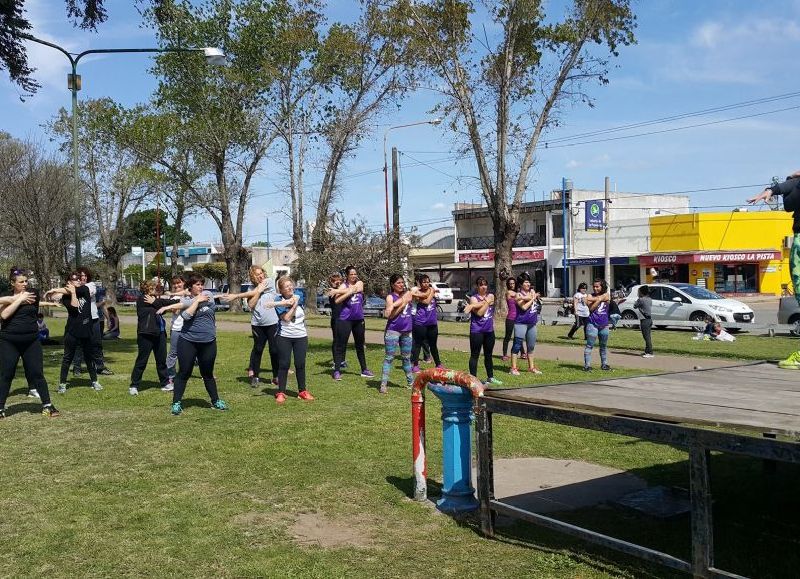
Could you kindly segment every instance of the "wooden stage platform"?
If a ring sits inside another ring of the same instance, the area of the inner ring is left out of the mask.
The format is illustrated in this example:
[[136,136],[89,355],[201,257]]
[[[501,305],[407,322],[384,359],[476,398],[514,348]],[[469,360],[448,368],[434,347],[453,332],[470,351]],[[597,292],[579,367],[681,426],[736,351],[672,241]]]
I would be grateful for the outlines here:
[[[701,577],[737,577],[733,574],[715,568],[713,562],[712,504],[708,466],[711,451],[734,453],[771,460],[800,463],[800,445],[795,441],[800,435],[800,372],[779,369],[774,363],[761,362],[730,367],[628,378],[611,379],[520,389],[488,390],[478,402],[477,425],[478,447],[478,489],[483,533],[491,537],[494,533],[494,515],[498,513],[522,519]],[[692,561],[684,561],[673,556],[574,526],[543,515],[523,510],[495,499],[493,491],[492,414],[501,414],[620,434],[685,448],[689,454],[692,547]]]

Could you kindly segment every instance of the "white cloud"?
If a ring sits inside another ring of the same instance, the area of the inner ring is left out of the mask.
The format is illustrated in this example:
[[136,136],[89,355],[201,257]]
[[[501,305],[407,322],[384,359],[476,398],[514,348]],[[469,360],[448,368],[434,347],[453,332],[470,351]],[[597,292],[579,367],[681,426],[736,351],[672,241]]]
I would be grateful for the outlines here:
[[435,203],[432,207],[433,210],[442,210],[447,208],[448,207],[444,204],[446,203],[439,202],[437,203]]

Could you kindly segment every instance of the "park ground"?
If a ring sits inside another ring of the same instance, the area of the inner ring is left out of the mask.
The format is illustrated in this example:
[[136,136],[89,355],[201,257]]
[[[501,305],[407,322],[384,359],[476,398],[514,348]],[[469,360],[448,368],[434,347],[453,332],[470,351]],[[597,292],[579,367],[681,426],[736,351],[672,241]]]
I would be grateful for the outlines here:
[[[2,467],[0,575],[7,576],[273,576],[290,577],[401,576],[488,577],[670,577],[672,572],[520,522],[500,527],[496,540],[483,539],[475,519],[455,520],[411,499],[410,397],[397,362],[388,396],[377,394],[377,380],[366,380],[349,371],[340,383],[330,380],[330,341],[314,337],[309,354],[309,389],[317,398],[309,404],[291,396],[284,406],[276,406],[270,388],[250,389],[244,374],[251,342],[244,317],[221,315],[217,369],[221,395],[232,406],[228,413],[211,410],[199,377],[190,380],[183,416],[169,415],[170,395],[159,390],[151,362],[139,397],[130,397],[126,390],[135,352],[132,317],[122,317],[124,339],[106,344],[108,363],[118,374],[103,378],[104,391],[92,392],[85,378],[72,379],[69,392],[53,397],[63,416],[45,420],[26,396],[22,379],[15,380],[7,419],[2,422]],[[765,475],[760,462],[729,456],[713,457],[717,566],[748,576],[793,576],[798,566],[797,469],[781,464],[775,474]],[[631,472],[651,485],[688,486],[687,456],[682,450],[623,437],[503,417],[495,417],[495,454],[498,459],[532,456],[584,461]],[[619,537],[639,542],[687,558],[690,526],[685,516],[659,521],[609,503],[555,515]],[[778,358],[797,346],[796,340],[742,335],[734,344],[696,343],[688,332],[655,332],[657,359],[727,361]],[[509,376],[506,363],[497,360],[497,374],[510,388],[582,380],[579,343],[562,341],[563,328],[544,328],[541,341],[563,353],[558,359],[538,359],[543,376]],[[611,337],[617,354],[630,362],[616,367],[614,377],[657,371],[634,355],[642,341],[636,330],[616,330]],[[428,396],[429,493],[435,498],[441,476],[441,442],[436,398]],[[467,356],[461,347],[465,324],[443,325],[444,359],[449,367],[466,368]],[[61,349],[51,346],[45,353],[46,376],[55,391]],[[371,343],[368,348],[369,367],[378,372],[383,348]],[[313,335],[324,332],[327,319],[312,319]],[[62,333],[59,319],[50,323],[56,337]]]

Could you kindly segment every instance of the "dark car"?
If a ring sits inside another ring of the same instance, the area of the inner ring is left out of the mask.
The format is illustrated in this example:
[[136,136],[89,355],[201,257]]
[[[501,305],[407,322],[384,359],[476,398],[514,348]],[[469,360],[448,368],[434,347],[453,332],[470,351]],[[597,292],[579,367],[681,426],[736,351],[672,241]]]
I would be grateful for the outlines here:
[[135,303],[142,294],[140,290],[132,288],[124,288],[117,291],[116,295],[116,299],[118,303],[123,304],[131,304]]

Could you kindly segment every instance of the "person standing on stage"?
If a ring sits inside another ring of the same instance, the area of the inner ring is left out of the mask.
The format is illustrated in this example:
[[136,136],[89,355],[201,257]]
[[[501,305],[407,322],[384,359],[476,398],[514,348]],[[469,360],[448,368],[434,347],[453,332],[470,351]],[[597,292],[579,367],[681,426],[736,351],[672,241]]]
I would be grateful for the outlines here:
[[484,357],[484,364],[487,376],[486,385],[502,385],[501,381],[494,377],[492,355],[495,342],[494,324],[493,320],[494,314],[494,294],[488,292],[488,283],[485,277],[479,276],[476,280],[476,293],[470,297],[470,301],[465,307],[464,312],[470,314],[470,351],[469,366],[470,374],[477,376],[478,361],[482,348]]
[[42,400],[42,414],[49,417],[56,417],[60,414],[51,401],[47,382],[43,374],[43,352],[38,332],[37,317],[40,303],[38,293],[29,291],[27,286],[28,280],[27,276],[21,269],[13,268],[9,278],[12,289],[11,295],[0,299],[0,365],[0,419],[6,417],[6,403],[19,359],[22,359],[24,371],[30,392]]
[[188,279],[189,291],[192,299],[189,305],[181,312],[184,322],[178,341],[178,373],[174,381],[173,399],[171,413],[176,416],[182,414],[182,400],[188,381],[196,362],[211,402],[212,408],[223,411],[228,409],[227,404],[219,397],[214,372],[217,350],[214,301],[210,294],[203,291],[206,278],[194,273]]
[[361,369],[361,376],[368,378],[375,376],[367,367],[365,352],[365,335],[366,331],[364,317],[364,284],[358,278],[355,266],[347,266],[345,270],[345,281],[339,288],[329,290],[329,295],[343,305],[336,323],[336,340],[333,379],[340,380],[348,341],[351,333],[354,339],[356,352]]
[[[790,276],[793,287],[795,298],[800,305],[800,169],[791,175],[784,181],[766,188],[759,194],[746,200],[751,204],[761,201],[768,202],[774,194],[783,196],[783,207],[786,212],[793,212],[793,241],[789,255]],[[778,363],[779,367],[785,369],[800,370],[800,350],[797,350]]]
[[608,285],[604,279],[596,279],[593,283],[593,295],[587,296],[586,301],[590,311],[589,319],[586,326],[586,344],[584,352],[584,371],[591,371],[591,361],[594,344],[599,340],[600,351],[601,369],[605,371],[611,371],[608,361],[607,345],[609,334],[609,307],[610,297]]

